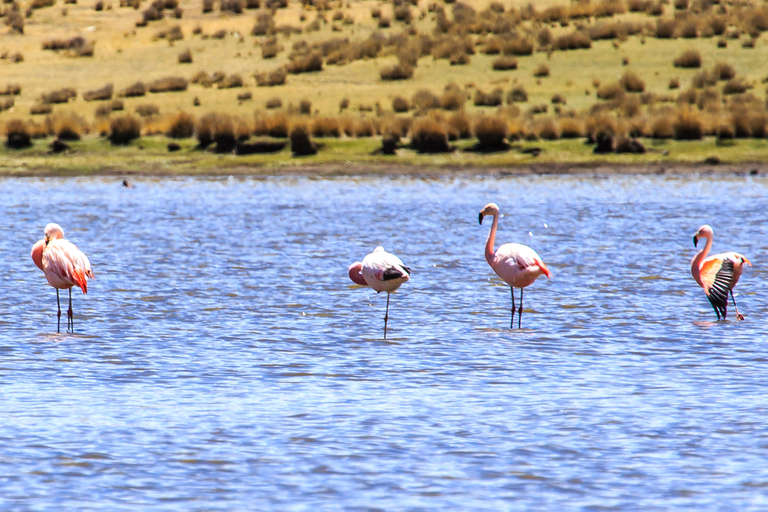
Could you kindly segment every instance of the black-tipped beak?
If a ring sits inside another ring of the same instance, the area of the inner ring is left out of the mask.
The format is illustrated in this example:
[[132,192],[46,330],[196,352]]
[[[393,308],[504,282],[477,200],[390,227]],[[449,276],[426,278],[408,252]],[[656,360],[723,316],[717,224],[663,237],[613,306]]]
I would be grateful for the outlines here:
[[698,239],[697,235],[696,237],[695,235],[693,238],[694,247],[697,247]]
[[483,220],[484,216],[482,212],[480,213],[479,214],[479,224],[482,225]]

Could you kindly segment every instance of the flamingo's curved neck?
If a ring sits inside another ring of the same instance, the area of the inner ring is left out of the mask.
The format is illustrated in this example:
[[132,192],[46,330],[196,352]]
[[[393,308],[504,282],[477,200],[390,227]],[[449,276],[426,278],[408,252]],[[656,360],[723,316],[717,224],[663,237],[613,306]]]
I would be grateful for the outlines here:
[[493,264],[495,253],[494,249],[495,239],[498,224],[499,220],[499,213],[497,212],[493,214],[493,221],[487,240],[485,250],[485,257],[488,263],[492,266]]
[[712,238],[714,237],[710,235],[706,237],[706,242],[705,246],[701,249],[695,257],[694,262],[698,268],[702,262],[706,258],[710,251],[713,242]]

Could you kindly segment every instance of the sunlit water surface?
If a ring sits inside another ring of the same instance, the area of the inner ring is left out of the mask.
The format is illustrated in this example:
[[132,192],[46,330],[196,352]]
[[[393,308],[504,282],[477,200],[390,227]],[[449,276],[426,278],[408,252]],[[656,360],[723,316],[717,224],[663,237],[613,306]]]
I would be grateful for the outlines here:
[[[768,179],[757,177],[500,177],[466,176],[436,178],[136,179],[136,189],[122,189],[114,178],[0,180],[0,274],[3,287],[0,332],[0,510],[376,510],[460,509],[465,510],[765,510],[768,505],[768,373],[766,269],[768,258]],[[56,333],[55,294],[28,256],[31,247],[52,220],[61,223],[68,238],[88,254],[96,275],[86,296],[74,292],[76,334]],[[522,330],[509,330],[509,289],[496,278],[482,256],[489,225],[478,226],[478,210],[494,200],[504,211],[497,242],[522,242],[539,251],[554,275],[527,288]],[[714,322],[715,314],[689,274],[693,231],[704,222],[715,226],[715,251],[738,250],[754,261],[735,290],[744,321]],[[351,284],[345,269],[381,243],[413,269],[412,279],[392,296],[388,340],[382,339],[385,296]]]

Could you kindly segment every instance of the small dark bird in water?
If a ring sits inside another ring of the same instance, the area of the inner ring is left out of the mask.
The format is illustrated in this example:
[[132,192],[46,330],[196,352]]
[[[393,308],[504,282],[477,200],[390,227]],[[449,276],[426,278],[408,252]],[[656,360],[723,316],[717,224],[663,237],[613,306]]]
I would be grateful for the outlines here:
[[125,188],[135,188],[135,186],[126,179],[125,178],[122,182],[122,187]]

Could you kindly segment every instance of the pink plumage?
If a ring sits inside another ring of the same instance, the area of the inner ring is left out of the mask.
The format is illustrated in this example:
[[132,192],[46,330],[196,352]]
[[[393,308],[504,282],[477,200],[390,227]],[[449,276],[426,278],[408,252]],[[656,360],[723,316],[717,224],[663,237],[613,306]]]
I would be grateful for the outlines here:
[[745,265],[751,266],[751,262],[745,257],[739,253],[731,252],[708,256],[713,242],[713,229],[708,225],[703,225],[698,229],[693,238],[696,247],[700,238],[706,238],[706,245],[696,254],[691,263],[691,273],[695,280],[704,290],[718,318],[726,319],[729,293],[733,302],[739,320],[743,320],[744,316],[739,313],[732,290],[736,285],[743,271]]
[[60,330],[60,318],[61,314],[58,290],[69,290],[68,328],[74,329],[73,314],[71,300],[71,287],[78,286],[85,295],[87,291],[88,279],[94,277],[89,260],[86,255],[72,243],[65,239],[62,228],[57,224],[51,223],[45,227],[45,238],[34,244],[31,253],[31,257],[36,266],[43,271],[49,284],[57,290],[57,297],[59,326],[56,330]]
[[551,273],[539,255],[531,248],[522,244],[510,243],[501,245],[498,249],[494,250],[495,239],[500,215],[499,207],[494,203],[490,203],[479,213],[479,223],[482,224],[484,216],[493,216],[493,222],[485,247],[485,257],[489,265],[503,281],[510,285],[512,300],[512,317],[510,327],[513,328],[515,309],[514,288],[521,288],[520,307],[518,311],[518,328],[520,328],[523,309],[523,289],[533,283],[539,276],[544,275],[551,279]]
[[384,338],[386,339],[390,293],[394,292],[405,282],[409,280],[411,271],[398,257],[385,251],[383,247],[379,246],[364,258],[362,262],[354,262],[348,269],[348,275],[355,284],[372,288],[378,293],[383,291],[387,293],[387,308],[385,314]]

